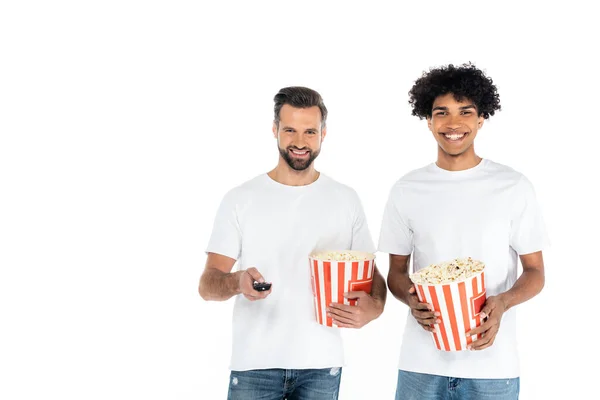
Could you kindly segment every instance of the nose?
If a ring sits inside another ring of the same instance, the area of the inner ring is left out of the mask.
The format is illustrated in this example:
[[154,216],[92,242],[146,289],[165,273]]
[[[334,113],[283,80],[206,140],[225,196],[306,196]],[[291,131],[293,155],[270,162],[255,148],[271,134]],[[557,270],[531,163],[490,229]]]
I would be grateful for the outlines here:
[[300,132],[296,132],[294,136],[291,145],[298,148],[299,149],[303,149],[305,146],[306,148],[306,143],[304,139],[304,135]]
[[448,121],[447,120],[446,126],[448,129],[455,130],[461,127],[462,123],[461,122],[460,117],[456,116],[451,116]]

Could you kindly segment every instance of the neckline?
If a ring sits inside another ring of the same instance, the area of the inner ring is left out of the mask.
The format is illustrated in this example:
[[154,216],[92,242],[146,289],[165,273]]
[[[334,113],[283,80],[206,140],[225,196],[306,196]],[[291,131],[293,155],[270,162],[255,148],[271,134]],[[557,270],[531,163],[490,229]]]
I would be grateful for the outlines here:
[[453,171],[444,169],[438,166],[436,162],[433,162],[431,165],[433,171],[439,174],[444,174],[445,176],[460,177],[471,175],[480,171],[483,170],[488,163],[488,159],[482,158],[480,162],[476,166],[463,170]]
[[324,174],[320,171],[318,178],[310,184],[297,186],[291,185],[287,185],[274,180],[266,172],[264,175],[265,179],[267,180],[270,185],[286,189],[287,190],[299,190],[316,187],[320,185],[325,178]]

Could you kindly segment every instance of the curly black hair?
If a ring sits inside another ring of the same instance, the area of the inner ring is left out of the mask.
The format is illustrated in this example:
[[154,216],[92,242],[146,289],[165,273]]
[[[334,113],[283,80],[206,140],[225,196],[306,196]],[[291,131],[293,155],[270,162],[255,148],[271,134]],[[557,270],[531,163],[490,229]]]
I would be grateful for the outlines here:
[[458,66],[450,65],[431,69],[416,80],[414,85],[409,92],[409,103],[412,108],[412,114],[422,119],[432,116],[433,103],[438,96],[452,93],[457,101],[468,99],[472,101],[477,108],[478,114],[486,119],[494,115],[495,111],[501,110],[499,95],[496,87],[493,83],[491,78],[487,77],[482,71],[469,62]]

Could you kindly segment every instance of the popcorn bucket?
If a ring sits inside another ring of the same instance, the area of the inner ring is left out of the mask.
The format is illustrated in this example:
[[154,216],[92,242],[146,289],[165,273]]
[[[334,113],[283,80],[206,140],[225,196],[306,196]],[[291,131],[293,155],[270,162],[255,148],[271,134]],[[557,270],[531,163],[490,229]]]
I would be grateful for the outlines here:
[[467,337],[466,332],[481,325],[482,320],[479,314],[486,300],[486,294],[484,276],[484,270],[465,280],[444,284],[420,284],[414,283],[417,295],[420,302],[433,305],[434,310],[440,312],[441,323],[434,325],[435,331],[431,333],[437,349],[445,351],[458,351],[467,350],[467,346],[476,340],[481,338],[481,334]]
[[310,268],[316,320],[321,325],[333,327],[332,319],[326,315],[326,310],[330,303],[340,303],[348,305],[356,305],[356,300],[344,298],[344,293],[352,291],[364,291],[370,294],[373,280],[375,254],[356,251],[343,251],[341,252],[323,252],[309,255],[309,264]]

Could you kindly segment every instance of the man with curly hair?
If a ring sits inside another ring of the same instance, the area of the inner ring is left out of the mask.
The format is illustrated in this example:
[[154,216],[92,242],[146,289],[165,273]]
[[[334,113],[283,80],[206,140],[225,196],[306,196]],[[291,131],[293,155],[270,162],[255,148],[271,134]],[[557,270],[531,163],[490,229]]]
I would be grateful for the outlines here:
[[[485,120],[501,109],[496,85],[479,69],[470,63],[458,66],[450,65],[430,70],[417,80],[409,93],[412,114],[427,121],[427,125],[438,145],[437,161],[407,174],[397,181],[391,190],[382,221],[378,250],[389,254],[388,286],[395,297],[409,307],[400,356],[396,399],[517,399],[520,385],[517,349],[515,307],[537,295],[544,285],[544,266],[542,252],[547,243],[545,227],[532,184],[524,175],[508,167],[480,157],[475,152],[474,141]],[[440,315],[431,305],[419,302],[409,275],[411,255],[414,272],[429,265],[461,257],[472,257],[486,263],[485,276],[487,299],[481,310],[482,324],[466,333],[470,336],[482,333],[481,338],[471,343],[467,351],[440,351],[433,343],[431,335],[435,325],[441,323]],[[517,272],[520,257],[522,273]]]

